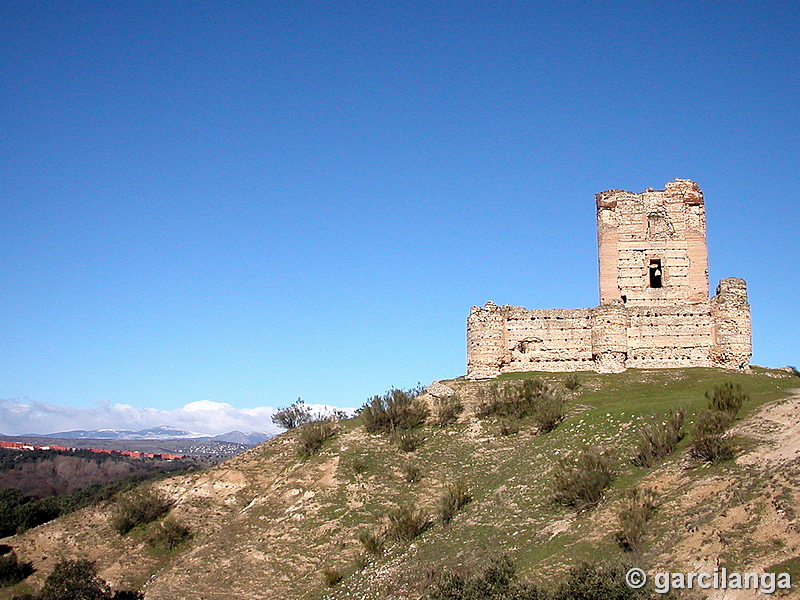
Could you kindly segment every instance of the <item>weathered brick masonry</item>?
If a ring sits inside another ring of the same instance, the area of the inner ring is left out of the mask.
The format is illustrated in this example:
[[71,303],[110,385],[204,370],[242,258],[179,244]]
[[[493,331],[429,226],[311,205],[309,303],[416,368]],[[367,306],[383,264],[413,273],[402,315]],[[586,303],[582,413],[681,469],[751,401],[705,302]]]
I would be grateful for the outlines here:
[[488,301],[484,307],[472,307],[467,324],[467,377],[473,379],[493,378],[502,373],[525,371],[578,371],[619,372],[629,368],[724,367],[734,369],[747,369],[751,354],[750,312],[745,280],[736,278],[721,279],[714,297],[709,299],[708,265],[704,200],[697,183],[677,178],[662,190],[649,189],[640,194],[611,189],[596,195],[598,236],[600,305],[590,309],[529,310],[514,306],[498,306]]

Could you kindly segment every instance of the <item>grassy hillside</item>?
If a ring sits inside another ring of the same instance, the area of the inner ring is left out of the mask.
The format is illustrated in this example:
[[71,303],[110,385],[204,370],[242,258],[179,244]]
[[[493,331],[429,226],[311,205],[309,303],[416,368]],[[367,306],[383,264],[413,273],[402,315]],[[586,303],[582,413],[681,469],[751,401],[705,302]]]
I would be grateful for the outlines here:
[[[730,568],[768,567],[800,556],[797,484],[800,472],[793,445],[800,438],[795,401],[781,402],[800,381],[785,371],[757,369],[747,375],[700,368],[681,370],[636,370],[610,375],[580,373],[581,386],[569,396],[566,420],[550,433],[538,434],[531,419],[522,419],[511,427],[495,419],[476,419],[472,413],[480,383],[457,380],[442,382],[457,391],[468,408],[457,423],[441,428],[427,424],[416,430],[425,441],[413,452],[402,452],[386,434],[367,434],[359,418],[338,423],[338,433],[317,454],[301,459],[296,451],[299,431],[295,429],[203,473],[167,479],[157,486],[176,502],[171,515],[190,526],[195,537],[171,552],[146,545],[147,527],[121,536],[110,528],[111,503],[86,509],[6,540],[23,560],[32,561],[38,571],[14,589],[36,590],[58,557],[87,557],[97,562],[101,575],[116,588],[144,589],[148,600],[182,598],[420,598],[438,575],[448,569],[465,572],[481,566],[491,557],[504,552],[515,562],[522,577],[547,583],[556,581],[566,568],[583,560],[625,559],[653,569],[696,570],[723,562]],[[649,469],[630,463],[641,426],[651,416],[678,408],[687,410],[686,430],[691,431],[693,415],[706,405],[705,392],[725,380],[739,383],[749,396],[734,432],[738,444],[737,459],[717,464],[696,463],[685,455],[689,435],[663,464]],[[597,446],[611,450],[617,475],[598,507],[582,512],[553,503],[552,479],[558,461],[585,446]],[[625,553],[615,542],[617,508],[626,489],[642,483],[656,490],[659,505],[639,553]],[[390,511],[400,506],[416,506],[431,524],[412,542],[387,541],[384,556],[365,556],[358,535],[363,531],[378,533],[386,528]],[[447,526],[437,520],[439,497],[455,482],[464,482],[473,498]],[[564,375],[527,373],[504,376],[500,380],[539,377],[557,384]],[[403,471],[409,460],[421,471],[419,480],[408,484]],[[324,570],[345,576],[334,588],[326,586]],[[5,588],[0,598],[10,598],[11,588]]]

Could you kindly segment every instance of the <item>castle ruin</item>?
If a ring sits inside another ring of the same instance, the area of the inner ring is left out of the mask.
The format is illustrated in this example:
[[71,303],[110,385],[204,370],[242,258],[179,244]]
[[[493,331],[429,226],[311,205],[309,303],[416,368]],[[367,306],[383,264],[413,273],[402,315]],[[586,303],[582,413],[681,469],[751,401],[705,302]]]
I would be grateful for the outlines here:
[[676,179],[660,190],[649,189],[640,194],[619,190],[610,190],[596,194],[598,238],[600,305],[590,309],[531,309],[488,302],[482,307],[472,307],[467,324],[467,379],[486,379],[510,372],[535,371],[568,372],[578,371],[621,372],[628,368],[722,367],[732,369],[747,369],[752,352],[750,312],[745,281],[735,277],[720,280],[715,296],[709,299],[708,264],[704,196],[695,181]]

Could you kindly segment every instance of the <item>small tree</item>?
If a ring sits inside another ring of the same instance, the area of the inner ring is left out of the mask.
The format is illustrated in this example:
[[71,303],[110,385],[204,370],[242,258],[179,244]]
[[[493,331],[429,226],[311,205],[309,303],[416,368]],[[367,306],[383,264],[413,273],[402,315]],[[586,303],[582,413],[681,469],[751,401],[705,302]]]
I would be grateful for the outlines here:
[[309,422],[313,420],[314,416],[310,408],[304,402],[300,397],[296,402],[287,407],[279,409],[272,417],[272,422],[284,429],[292,429]]
[[98,576],[94,562],[83,559],[79,560],[60,560],[46,579],[39,595],[32,597],[32,600],[143,600],[145,594],[135,591],[119,590],[113,593],[107,583]]
[[372,433],[380,432],[392,433],[400,429],[411,429],[425,422],[429,414],[427,406],[419,397],[421,389],[417,388],[410,390],[392,389],[382,396],[374,396],[362,407],[361,414],[366,430]]

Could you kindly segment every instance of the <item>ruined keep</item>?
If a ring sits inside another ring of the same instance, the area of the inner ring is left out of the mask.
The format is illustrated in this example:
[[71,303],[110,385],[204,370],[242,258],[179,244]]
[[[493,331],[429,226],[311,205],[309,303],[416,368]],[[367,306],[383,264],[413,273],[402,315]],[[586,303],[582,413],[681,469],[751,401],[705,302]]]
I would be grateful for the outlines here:
[[721,279],[714,297],[709,299],[708,263],[704,201],[697,183],[677,178],[660,190],[649,189],[640,194],[619,190],[609,190],[596,194],[598,238],[600,306],[586,309],[531,309],[488,302],[482,307],[472,307],[467,324],[467,378],[472,379],[492,378],[507,372],[534,371],[569,372],[574,371],[621,372],[628,368],[720,367],[732,369],[747,369],[751,355],[751,325],[745,280],[737,278]]

